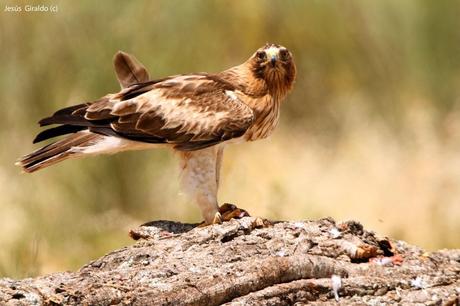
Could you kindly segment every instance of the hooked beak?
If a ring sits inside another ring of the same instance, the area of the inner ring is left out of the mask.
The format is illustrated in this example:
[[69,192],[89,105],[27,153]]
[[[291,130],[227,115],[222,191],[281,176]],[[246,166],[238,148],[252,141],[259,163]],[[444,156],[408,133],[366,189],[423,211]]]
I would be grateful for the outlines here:
[[266,54],[267,54],[270,61],[272,67],[275,67],[276,63],[278,59],[279,48],[272,46],[266,50]]

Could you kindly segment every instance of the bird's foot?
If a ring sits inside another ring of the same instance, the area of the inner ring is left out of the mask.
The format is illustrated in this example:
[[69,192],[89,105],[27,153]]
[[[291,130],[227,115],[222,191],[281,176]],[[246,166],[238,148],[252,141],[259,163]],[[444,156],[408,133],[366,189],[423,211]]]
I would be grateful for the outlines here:
[[245,210],[237,207],[236,205],[228,203],[226,203],[221,206],[220,206],[218,211],[215,215],[213,220],[210,224],[205,221],[201,222],[198,226],[199,227],[204,227],[208,225],[217,224],[221,224],[225,221],[229,221],[234,218],[237,219],[242,218],[248,216],[250,216],[248,212]]
[[223,221],[228,221],[234,218],[237,219],[242,218],[248,216],[250,216],[248,212],[245,210],[237,207],[236,205],[228,203],[226,203],[219,207],[219,213],[221,214],[222,220]]
[[222,216],[220,212],[216,212],[216,213],[211,223],[207,223],[206,221],[202,221],[197,227],[203,227],[214,224],[222,224],[223,220]]

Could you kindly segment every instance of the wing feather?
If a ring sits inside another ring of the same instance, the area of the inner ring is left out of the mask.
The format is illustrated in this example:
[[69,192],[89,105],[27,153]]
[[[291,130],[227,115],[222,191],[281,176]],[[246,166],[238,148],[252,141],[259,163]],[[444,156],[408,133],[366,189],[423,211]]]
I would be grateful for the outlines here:
[[118,51],[114,57],[113,62],[117,78],[122,88],[125,88],[137,83],[145,82],[149,80],[149,74],[145,67],[132,55],[121,51]]

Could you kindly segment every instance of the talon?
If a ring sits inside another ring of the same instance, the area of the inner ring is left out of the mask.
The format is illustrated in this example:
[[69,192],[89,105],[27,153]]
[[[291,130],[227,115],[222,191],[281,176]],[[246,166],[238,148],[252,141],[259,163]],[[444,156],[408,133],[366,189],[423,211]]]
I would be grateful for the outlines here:
[[212,224],[222,224],[223,220],[222,216],[220,212],[217,212],[214,217],[213,222],[212,220]]
[[216,224],[222,224],[223,220],[222,216],[220,212],[216,212],[215,216],[214,217],[212,222],[210,223],[205,222],[207,221],[202,221],[201,223],[196,226],[198,227],[205,227],[209,225]]

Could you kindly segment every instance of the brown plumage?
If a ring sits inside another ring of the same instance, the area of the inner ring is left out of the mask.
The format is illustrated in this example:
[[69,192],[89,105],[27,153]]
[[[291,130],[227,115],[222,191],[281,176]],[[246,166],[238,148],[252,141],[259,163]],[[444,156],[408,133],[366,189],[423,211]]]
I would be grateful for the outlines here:
[[258,50],[244,63],[216,74],[201,73],[173,76],[156,80],[148,80],[148,72],[135,58],[120,51],[114,58],[115,70],[122,90],[114,94],[109,94],[95,101],[65,108],[39,121],[41,126],[56,124],[59,126],[45,130],[36,136],[34,143],[58,136],[70,134],[63,139],[33,152],[20,159],[18,163],[26,172],[32,172],[69,158],[128,150],[152,148],[156,146],[170,146],[176,150],[189,153],[181,154],[186,184],[194,187],[188,189],[202,209],[203,215],[207,223],[220,221],[216,197],[220,166],[224,144],[230,141],[252,141],[269,136],[278,123],[281,102],[292,88],[296,72],[291,53],[283,46],[268,44]]

